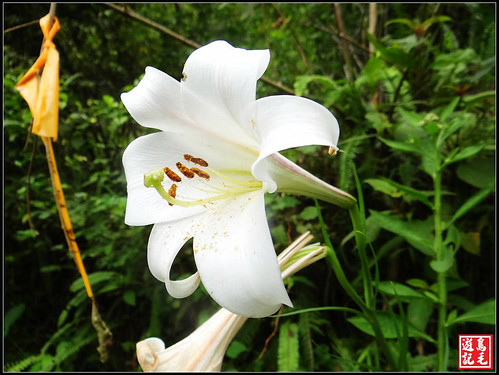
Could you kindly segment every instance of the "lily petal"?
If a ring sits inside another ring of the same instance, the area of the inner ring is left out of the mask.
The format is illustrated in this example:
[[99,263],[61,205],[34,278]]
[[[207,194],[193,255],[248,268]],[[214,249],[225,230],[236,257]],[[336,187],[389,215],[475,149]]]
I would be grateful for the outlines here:
[[260,155],[255,163],[272,154],[286,149],[309,145],[336,146],[339,138],[339,126],[337,120],[327,108],[307,98],[285,95],[265,97],[258,99],[255,104],[255,125],[260,145]]
[[321,180],[281,155],[276,152],[253,166],[253,174],[263,181],[267,181],[266,185],[269,193],[275,191],[306,196],[319,199],[346,208],[350,208],[356,203],[356,199],[346,192]]
[[125,223],[128,225],[147,225],[167,221],[172,221],[204,211],[203,207],[193,207],[189,210],[178,206],[174,206],[170,207],[166,201],[153,189],[144,187],[144,174],[148,173],[155,169],[161,169],[171,163],[175,165],[174,161],[182,157],[176,146],[181,146],[176,143],[171,144],[172,147],[164,147],[166,139],[173,137],[162,132],[151,134],[137,138],[126,149],[123,156],[123,163],[127,181],[127,188],[128,196],[125,217]]
[[121,99],[127,109],[136,122],[143,126],[158,129],[164,131],[183,131],[186,126],[193,126],[188,117],[182,108],[180,89],[180,83],[169,75],[153,67],[149,66],[145,68],[145,75],[136,87],[126,93],[121,94]]
[[[241,169],[249,170],[254,155],[247,150],[235,146],[231,143],[221,142],[219,138],[190,129],[190,131],[182,134],[159,132],[137,138],[128,146],[123,155],[123,161],[127,182],[128,197],[124,222],[128,225],[147,225],[167,221],[172,221],[199,213],[205,210],[203,206],[185,208],[178,206],[171,206],[153,189],[144,187],[144,174],[148,173],[155,169],[161,169],[167,166],[174,168],[176,162],[183,161],[184,154],[190,154],[208,161],[212,168]],[[194,179],[190,184],[194,186],[198,180]],[[190,191],[188,186],[184,191],[187,195]]]
[[151,232],[148,245],[148,263],[150,271],[158,280],[163,281],[169,294],[176,298],[183,298],[192,294],[198,286],[200,282],[199,272],[197,272],[185,279],[174,281],[170,280],[170,271],[175,258],[182,247],[194,234],[194,222],[192,218],[189,218],[170,223],[155,224]]
[[224,41],[216,41],[194,51],[185,62],[184,75],[181,86],[183,104],[194,122],[205,125],[208,130],[234,141],[258,149],[258,145],[241,124],[246,123],[245,112],[248,106],[255,102],[256,94],[256,82],[263,74],[270,60],[270,54],[268,50],[247,50],[234,47]]
[[228,199],[219,203],[211,209],[210,225],[198,232],[195,237],[194,242],[195,259],[203,284],[208,292],[220,305],[237,314],[249,317],[262,317],[267,316],[277,311],[283,303],[292,306],[281,278],[280,271],[265,215],[263,192],[257,191]]

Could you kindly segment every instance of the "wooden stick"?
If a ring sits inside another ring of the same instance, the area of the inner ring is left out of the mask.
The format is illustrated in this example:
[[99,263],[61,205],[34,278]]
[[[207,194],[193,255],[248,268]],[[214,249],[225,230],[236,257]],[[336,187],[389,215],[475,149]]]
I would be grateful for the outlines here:
[[[377,18],[377,4],[375,3],[369,3],[369,18],[368,31],[374,38],[376,35],[375,30],[376,32]],[[375,49],[374,45],[370,42],[369,43],[369,51],[371,54],[374,53]]]
[[[99,314],[92,290],[81,256],[76,240],[66,204],[63,191],[58,172],[52,144],[52,140],[50,137],[40,136],[45,146],[47,160],[55,198],[63,232],[77,268],[81,276],[88,296],[92,302],[91,322],[97,333],[99,344],[97,349],[100,354],[100,358],[101,362],[106,362],[108,354],[106,349],[112,342],[112,334]],[[51,26],[55,15],[56,3],[51,3],[49,13],[49,23]],[[43,68],[37,72],[37,79],[39,83]],[[42,44],[41,53],[43,52],[43,42]]]
[[[341,41],[344,58],[347,66],[347,70],[349,77],[346,78],[350,81],[352,81],[355,79],[353,69],[352,61],[350,53],[346,39],[342,37]],[[340,35],[347,35],[343,22],[341,10],[339,3],[334,3],[335,16],[338,29]]]

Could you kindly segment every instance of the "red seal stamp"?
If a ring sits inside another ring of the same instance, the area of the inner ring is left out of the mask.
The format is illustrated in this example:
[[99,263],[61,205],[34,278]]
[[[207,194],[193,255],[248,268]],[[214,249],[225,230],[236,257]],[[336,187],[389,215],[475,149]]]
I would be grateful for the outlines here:
[[483,335],[472,334],[468,335],[459,335],[459,369],[493,369],[493,335]]

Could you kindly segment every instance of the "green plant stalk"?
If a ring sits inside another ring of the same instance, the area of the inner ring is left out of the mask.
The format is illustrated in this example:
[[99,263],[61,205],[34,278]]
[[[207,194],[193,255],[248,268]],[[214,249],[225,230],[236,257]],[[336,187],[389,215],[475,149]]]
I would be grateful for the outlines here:
[[365,212],[363,196],[361,185],[355,166],[352,159],[352,170],[357,190],[358,198],[358,205],[355,205],[349,208],[349,212],[354,230],[354,234],[361,264],[363,282],[365,299],[367,305],[369,309],[374,310],[375,308],[375,300],[373,294],[372,282],[369,264],[366,252],[366,243],[367,243],[365,235],[366,232],[365,227]]
[[385,339],[375,314],[375,311],[369,308],[348,281],[344,273],[333,248],[328,247],[327,250],[326,257],[333,269],[340,284],[347,293],[361,309],[372,328],[377,341],[386,357],[387,360],[392,370],[397,370],[397,365],[393,357],[392,352]]
[[[398,368],[393,357],[392,352],[387,343],[382,332],[375,314],[375,306],[369,307],[357,293],[353,287],[348,281],[344,273],[327,233],[317,200],[315,200],[319,222],[327,247],[326,257],[333,269],[340,284],[347,293],[361,309],[372,328],[377,341],[385,355],[389,364],[394,371]],[[353,217],[354,227],[358,229],[362,223],[358,207],[355,204],[355,208],[351,208],[351,217]],[[364,246],[364,256],[365,254],[365,238],[363,232],[356,234],[362,242],[360,244]],[[369,271],[368,266],[365,270]]]
[[340,284],[349,295],[361,309],[372,328],[378,343],[385,355],[390,366],[393,370],[397,370],[397,365],[393,357],[392,352],[385,339],[376,316],[369,264],[366,257],[365,216],[360,214],[364,212],[364,204],[360,181],[356,172],[355,166],[352,163],[353,169],[353,173],[357,188],[358,194],[358,203],[348,209],[349,211],[354,230],[354,234],[360,257],[364,287],[365,298],[368,303],[366,304],[348,281],[340,264],[328,235],[321,213],[318,201],[314,198],[317,211],[318,219],[324,239],[328,247],[326,256],[333,269]]
[[365,227],[364,222],[361,218],[358,206],[356,205],[349,209],[351,220],[353,225],[355,238],[358,252],[361,263],[361,271],[363,276],[364,294],[366,303],[370,310],[374,310],[374,302],[372,284],[371,275],[369,269],[369,263],[367,258],[366,249]]
[[[439,372],[446,371],[446,351],[447,339],[446,316],[447,295],[446,284],[446,271],[438,272],[437,277],[438,297],[439,301],[438,310],[438,325],[437,348],[437,356],[438,370]],[[443,258],[442,243],[442,232],[443,230],[441,216],[441,184],[442,172],[440,166],[437,166],[437,171],[434,178],[434,228],[435,232],[434,249],[437,261],[441,261]]]

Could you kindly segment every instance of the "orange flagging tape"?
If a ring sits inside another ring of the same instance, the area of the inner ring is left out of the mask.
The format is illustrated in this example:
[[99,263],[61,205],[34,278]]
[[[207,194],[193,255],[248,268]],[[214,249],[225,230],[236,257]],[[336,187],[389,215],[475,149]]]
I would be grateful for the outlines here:
[[59,84],[59,55],[53,42],[53,38],[60,29],[58,18],[54,16],[52,26],[50,14],[48,14],[39,20],[44,38],[42,51],[39,57],[25,75],[21,78],[16,87],[28,104],[33,118],[32,132],[40,136],[46,148],[46,152],[54,193],[63,230],[70,250],[84,283],[88,296],[93,299],[93,293],[82,260],[68,213],[53,151],[51,138],[57,140],[58,124]]
[[[43,32],[44,40],[42,52],[33,65],[17,84],[16,88],[27,102],[29,106],[33,119],[33,123],[32,132],[38,135],[57,139],[58,127],[59,85],[59,54],[52,40],[61,27],[56,16],[53,18],[54,22],[50,28],[50,16],[48,15],[40,19],[40,26]],[[40,79],[36,74],[43,69]]]
[[66,204],[58,172],[52,145],[52,139],[57,141],[58,125],[59,87],[59,54],[52,39],[61,28],[57,17],[51,17],[50,13],[39,20],[44,38],[41,54],[33,65],[17,84],[16,88],[28,104],[33,118],[32,132],[40,136],[44,144],[55,198],[62,226],[68,246],[84,284],[88,296],[92,301],[92,323],[98,334],[99,345],[98,349],[102,362],[107,361],[107,346],[111,345],[112,334],[98,312],[91,287],[74,234]]

